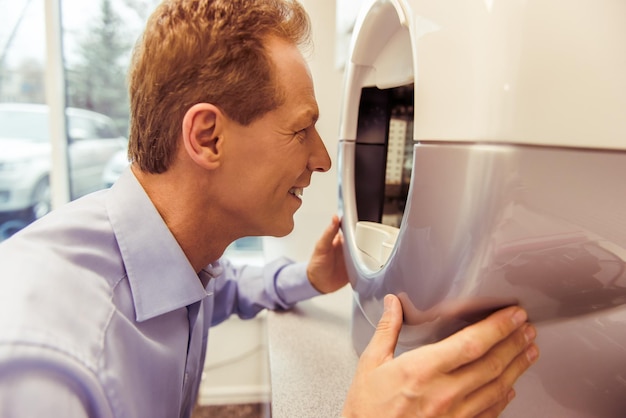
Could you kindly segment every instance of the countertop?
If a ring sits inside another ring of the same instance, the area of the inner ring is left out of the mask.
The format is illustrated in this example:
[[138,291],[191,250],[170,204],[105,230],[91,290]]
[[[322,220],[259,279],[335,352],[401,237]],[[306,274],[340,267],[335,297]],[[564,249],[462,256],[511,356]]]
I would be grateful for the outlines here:
[[349,285],[334,293],[320,296],[300,303],[289,312],[268,312],[267,320],[272,401],[272,418],[325,418],[340,417],[345,397],[355,371],[358,358],[351,341],[352,290]]

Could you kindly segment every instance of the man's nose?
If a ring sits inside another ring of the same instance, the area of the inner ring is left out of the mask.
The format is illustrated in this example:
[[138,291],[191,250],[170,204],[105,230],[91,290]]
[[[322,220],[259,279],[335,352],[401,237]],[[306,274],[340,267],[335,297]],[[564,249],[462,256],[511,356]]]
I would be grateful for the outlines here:
[[320,136],[316,130],[314,130],[314,136],[312,143],[313,148],[309,159],[309,163],[308,167],[311,171],[324,172],[328,171],[331,167],[331,160],[326,148]]

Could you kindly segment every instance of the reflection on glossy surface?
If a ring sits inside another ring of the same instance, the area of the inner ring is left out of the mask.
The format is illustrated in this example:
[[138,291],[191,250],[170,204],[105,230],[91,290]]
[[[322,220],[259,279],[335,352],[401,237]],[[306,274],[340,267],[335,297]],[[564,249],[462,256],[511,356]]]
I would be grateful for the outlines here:
[[[347,211],[344,218],[347,252],[355,262],[349,268],[355,295],[355,343],[359,352],[368,340],[382,312],[382,299],[387,292],[400,295],[405,315],[405,323],[398,343],[398,352],[441,339],[504,306],[520,303],[539,328],[540,361],[519,384],[517,397],[547,408],[534,415],[511,408],[505,416],[613,417],[626,411],[626,212],[626,152],[619,152],[509,145],[447,144],[417,144],[408,204],[395,246],[386,264],[378,269],[364,264],[361,253],[351,241],[354,218]],[[342,153],[350,153],[351,144],[343,144]]]

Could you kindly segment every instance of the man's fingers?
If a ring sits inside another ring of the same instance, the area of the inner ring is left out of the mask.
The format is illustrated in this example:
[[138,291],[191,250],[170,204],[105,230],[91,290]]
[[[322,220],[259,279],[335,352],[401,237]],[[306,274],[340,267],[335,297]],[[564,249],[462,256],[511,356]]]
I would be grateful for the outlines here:
[[333,244],[332,242],[333,247],[342,247],[343,245],[343,235],[337,231],[337,232],[333,239]]
[[500,416],[500,415],[512,400],[515,396],[515,392],[512,390],[507,393],[506,396],[487,409],[475,416],[475,418],[495,418]]
[[[531,324],[526,324],[505,340],[498,344],[488,353],[478,360],[459,369],[453,373],[462,378],[465,376],[475,376],[480,370],[489,372],[484,373],[483,382],[477,381],[477,387],[479,387],[504,373],[510,367],[510,363],[520,356],[520,354],[525,354],[523,358],[527,364],[523,367],[517,367],[516,370],[519,370],[519,375],[531,364],[535,361],[538,356],[538,352],[536,347],[533,343],[536,336],[536,330]],[[516,377],[511,376],[510,384],[515,381]]]
[[537,359],[539,354],[537,347],[533,342],[537,332],[532,325],[526,324],[480,359],[457,370],[451,374],[463,388],[471,392],[466,398],[462,406],[463,412],[462,416],[477,416],[481,411],[491,410],[494,405],[500,404],[508,398],[515,382]]
[[378,323],[375,333],[361,356],[361,362],[367,367],[376,367],[386,361],[392,359],[397,342],[398,337],[402,324],[402,310],[401,305],[396,296],[390,294],[385,296],[384,303],[384,311],[382,316]]
[[488,352],[484,356],[473,362],[463,366],[450,373],[455,376],[462,387],[466,388],[468,394],[497,378],[510,368],[512,362],[522,353],[526,353],[525,364],[518,364],[517,367],[513,367],[513,373],[509,373],[508,378],[503,382],[510,387],[523,371],[527,369],[537,356],[536,347],[531,347],[536,335],[535,329],[531,324],[526,324],[517,330],[503,341],[499,343]]
[[[423,412],[425,416],[449,416],[496,417],[510,401],[513,394],[512,386],[519,377],[536,359],[538,352],[534,343],[535,331],[533,326],[526,323],[527,313],[519,307],[506,308],[438,343],[427,345],[407,352],[393,360],[393,356],[402,324],[402,307],[399,298],[389,294],[385,298],[385,309],[373,337],[361,357],[357,371],[357,381],[384,384],[376,387],[376,394],[386,393],[387,401],[384,407],[375,412],[375,416],[383,416],[389,406],[400,399],[399,411],[408,412],[416,416]],[[364,399],[360,397],[353,405],[362,404]]]
[[326,250],[332,247],[334,239],[339,231],[340,223],[339,218],[335,215],[331,219],[331,224],[325,228],[320,239],[317,244],[318,246],[322,245]]
[[448,373],[464,365],[479,359],[495,346],[521,327],[527,321],[527,314],[521,307],[513,306],[497,311],[484,320],[472,325],[445,339],[431,346],[430,349],[437,353],[433,367],[441,373]]

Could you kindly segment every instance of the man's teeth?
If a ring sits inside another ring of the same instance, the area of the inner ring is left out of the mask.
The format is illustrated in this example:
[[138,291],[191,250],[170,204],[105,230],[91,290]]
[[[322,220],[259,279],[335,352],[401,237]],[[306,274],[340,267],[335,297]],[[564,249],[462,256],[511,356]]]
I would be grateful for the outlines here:
[[293,188],[289,190],[289,192],[297,197],[302,197],[303,193],[303,188]]

